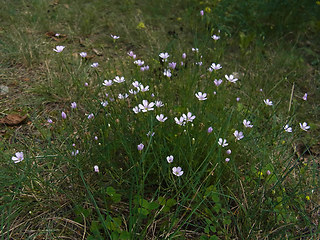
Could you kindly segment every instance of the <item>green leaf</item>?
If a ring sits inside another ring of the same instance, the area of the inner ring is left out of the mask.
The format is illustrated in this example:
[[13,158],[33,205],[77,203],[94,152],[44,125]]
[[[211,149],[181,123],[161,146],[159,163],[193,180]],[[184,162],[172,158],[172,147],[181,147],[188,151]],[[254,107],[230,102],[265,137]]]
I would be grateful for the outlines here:
[[138,208],[138,213],[146,216],[150,213],[149,212],[147,209],[143,208]]
[[227,218],[225,218],[224,220],[223,218],[223,223],[224,225],[228,225],[231,224],[231,219]]
[[171,198],[167,200],[166,205],[167,206],[170,208],[171,207],[175,205],[176,204],[176,200],[175,199],[171,199]]
[[107,186],[107,191],[106,191],[109,196],[112,197],[116,192],[114,188],[110,186],[108,188]]
[[122,231],[119,238],[121,240],[130,240],[131,238],[131,234],[130,233],[126,231]]
[[152,202],[149,204],[149,208],[150,210],[154,210],[158,208],[159,208],[160,205],[156,202],[154,202],[156,201]]
[[112,199],[115,203],[119,203],[121,200],[121,195],[116,193],[111,197]]
[[212,235],[209,239],[210,240],[219,240],[219,239],[216,235]]
[[166,203],[166,201],[164,197],[159,197],[158,199],[158,203],[161,205],[165,205]]

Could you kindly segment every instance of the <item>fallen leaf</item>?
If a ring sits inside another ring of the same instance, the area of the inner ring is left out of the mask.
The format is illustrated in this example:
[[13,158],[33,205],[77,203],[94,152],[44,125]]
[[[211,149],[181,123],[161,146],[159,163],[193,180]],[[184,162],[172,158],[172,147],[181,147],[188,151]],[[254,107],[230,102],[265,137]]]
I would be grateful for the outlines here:
[[6,125],[13,126],[21,124],[27,119],[27,115],[21,116],[17,114],[8,114],[8,115],[1,119],[0,120],[0,124],[4,124]]
[[94,48],[92,49],[94,53],[98,56],[102,56],[103,55],[102,52]]

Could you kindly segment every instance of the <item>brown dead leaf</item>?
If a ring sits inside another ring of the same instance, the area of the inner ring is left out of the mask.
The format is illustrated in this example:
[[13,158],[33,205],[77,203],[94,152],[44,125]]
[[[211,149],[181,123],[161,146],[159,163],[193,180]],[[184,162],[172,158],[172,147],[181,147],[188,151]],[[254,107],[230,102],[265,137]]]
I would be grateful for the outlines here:
[[98,56],[102,56],[103,55],[102,52],[94,48],[91,50]]
[[21,124],[27,119],[27,115],[21,116],[17,114],[8,114],[8,115],[1,119],[0,120],[0,124],[4,124],[6,125],[13,126]]
[[50,31],[51,32],[46,32],[45,35],[50,38],[54,40],[59,42],[65,40],[67,37],[67,35],[63,34],[61,34]]

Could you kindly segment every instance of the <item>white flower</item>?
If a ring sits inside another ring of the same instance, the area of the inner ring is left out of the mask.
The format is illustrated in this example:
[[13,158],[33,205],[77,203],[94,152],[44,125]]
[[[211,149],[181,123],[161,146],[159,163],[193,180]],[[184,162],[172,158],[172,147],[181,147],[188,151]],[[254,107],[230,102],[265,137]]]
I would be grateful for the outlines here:
[[219,80],[215,79],[214,82],[214,83],[217,87],[223,82],[220,78]]
[[228,149],[226,152],[226,154],[230,155],[232,153],[231,149]]
[[166,59],[170,56],[167,52],[165,53],[161,53],[160,52],[159,57],[162,58],[162,61],[165,62],[168,60]]
[[194,95],[201,101],[207,100],[207,94],[205,93],[199,92]]
[[211,66],[212,69],[214,70],[218,70],[222,68],[223,67],[219,64],[212,63]]
[[273,105],[273,102],[268,99],[264,99],[266,100],[263,100],[266,105],[271,106]]
[[79,55],[84,58],[88,55],[87,54],[86,52],[81,52]]
[[114,83],[113,82],[112,80],[104,80],[104,82],[102,84],[105,86],[110,86]]
[[24,160],[24,157],[23,152],[17,152],[16,151],[15,156],[12,157],[12,160],[15,162],[13,163],[18,163]]
[[179,176],[183,175],[184,172],[182,171],[181,167],[177,166],[179,167],[173,167],[172,170],[173,174],[177,176]]
[[248,120],[244,119],[243,121],[243,125],[247,128],[251,128],[254,126],[250,124],[252,123]]
[[308,94],[306,92],[302,98],[304,101],[307,101],[307,96]]
[[99,63],[95,62],[96,63],[91,64],[91,67],[95,68],[98,67]]
[[236,138],[236,140],[240,140],[244,137],[243,132],[239,132],[238,130],[235,130],[234,135]]
[[102,101],[101,104],[104,108],[105,107],[108,105],[108,102],[106,101]]
[[135,95],[140,91],[138,87],[137,90],[130,89],[129,92],[131,94]]
[[65,46],[56,46],[55,50],[54,48],[53,50],[58,53],[62,52],[64,50]]
[[299,123],[301,129],[305,131],[308,131],[306,130],[310,129],[310,125],[309,127],[306,122],[301,123],[303,124]]
[[142,84],[139,86],[140,91],[143,92],[149,91],[149,86],[144,87]]
[[161,102],[163,101],[155,101],[156,108],[157,107],[162,107],[165,105]]
[[191,114],[193,113],[189,112],[186,114],[188,115],[184,114],[181,116],[183,117],[185,121],[190,122],[191,122],[197,117]]
[[230,82],[234,83],[239,79],[235,78],[233,75],[227,76],[229,75],[225,75],[225,78]]
[[287,124],[283,127],[286,132],[291,133],[292,131],[292,127],[288,127],[290,126]]
[[216,41],[220,39],[220,36],[214,35],[210,37],[212,38],[212,39]]
[[136,106],[132,109],[136,115],[138,112],[139,114],[140,110],[138,106]]
[[99,168],[96,164],[94,167],[94,171],[98,173],[99,172]]
[[140,108],[142,112],[146,112],[149,111],[154,110],[153,106],[155,105],[154,102],[150,102],[149,104],[147,100],[143,100],[142,103],[143,104],[139,104],[139,108]]
[[228,146],[227,140],[225,139],[219,138],[218,143],[220,145],[223,147]]
[[115,40],[119,39],[121,37],[114,35],[111,34],[111,36],[110,34],[111,38],[113,38]]
[[132,83],[133,86],[137,88],[140,88],[138,87],[142,84],[137,81],[136,81]]
[[230,161],[230,158],[225,158],[225,161],[228,162]]
[[172,163],[174,159],[173,155],[168,156],[166,158],[168,163]]
[[163,76],[167,76],[169,78],[172,76],[171,71],[170,69],[166,70],[168,69],[165,69],[163,74],[165,75]]
[[159,122],[165,122],[167,119],[168,118],[163,116],[165,115],[161,114],[159,115],[157,115],[156,118]]
[[177,124],[181,126],[185,125],[184,119],[182,116],[178,119],[176,116],[174,119],[176,123]]
[[118,99],[124,99],[128,97],[128,94],[127,93],[123,94],[119,93],[121,94],[118,94]]
[[197,48],[192,48],[191,50],[194,52],[198,52],[200,50]]
[[114,82],[119,83],[125,82],[125,81],[124,77],[122,77],[116,76],[115,79],[113,79]]
[[139,65],[137,66],[142,66],[144,63],[145,62],[141,60],[137,60],[133,62],[135,63],[133,64]]

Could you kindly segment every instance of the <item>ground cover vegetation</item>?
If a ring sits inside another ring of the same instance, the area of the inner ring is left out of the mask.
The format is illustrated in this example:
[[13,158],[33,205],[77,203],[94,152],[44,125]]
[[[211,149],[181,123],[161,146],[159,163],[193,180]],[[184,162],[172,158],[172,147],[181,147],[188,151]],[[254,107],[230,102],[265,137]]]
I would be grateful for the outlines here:
[[2,118],[0,149],[0,239],[248,239],[320,239],[319,215],[320,95],[319,61],[320,1],[280,1],[276,0],[220,1],[169,0],[153,1],[131,0],[118,1],[26,0],[12,1],[0,0],[0,52],[1,118],[11,114],[27,115],[26,121],[10,126]]

